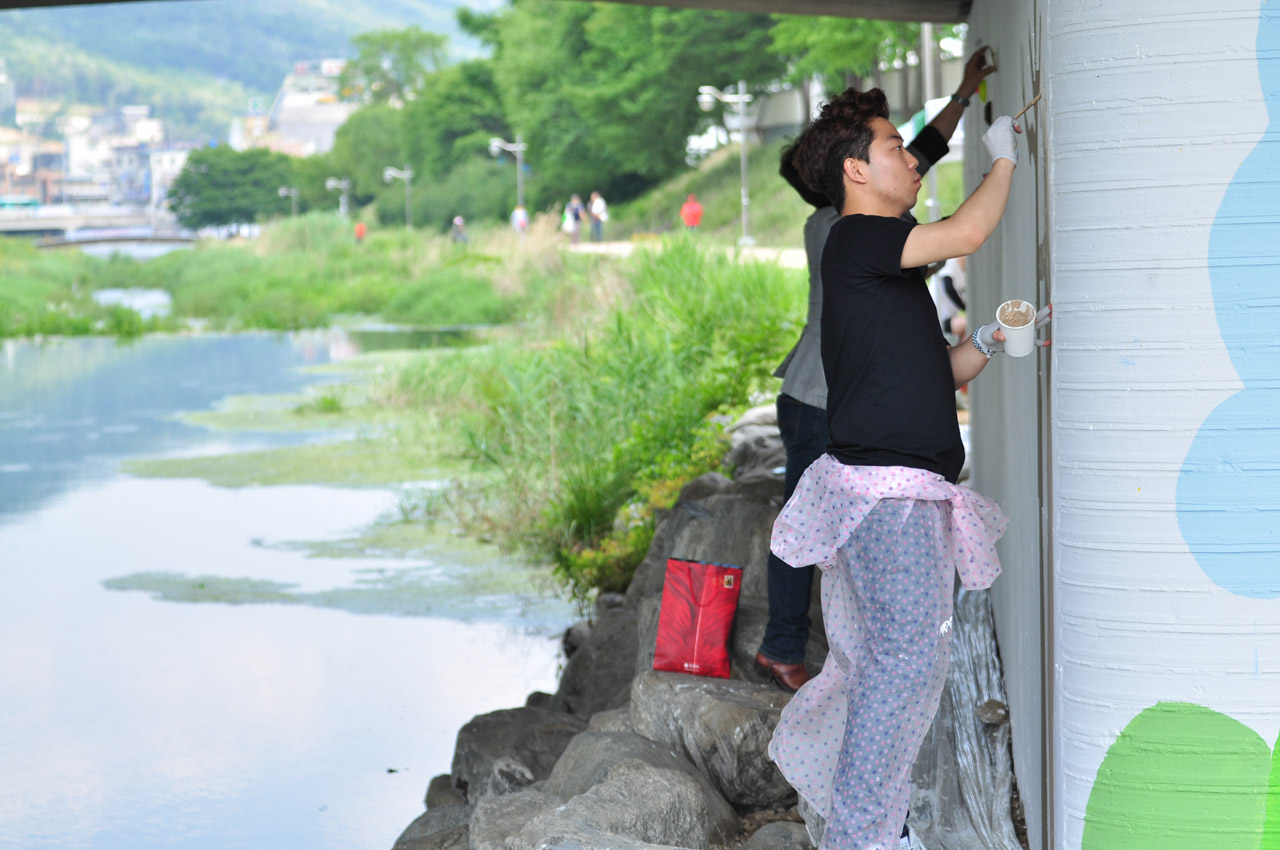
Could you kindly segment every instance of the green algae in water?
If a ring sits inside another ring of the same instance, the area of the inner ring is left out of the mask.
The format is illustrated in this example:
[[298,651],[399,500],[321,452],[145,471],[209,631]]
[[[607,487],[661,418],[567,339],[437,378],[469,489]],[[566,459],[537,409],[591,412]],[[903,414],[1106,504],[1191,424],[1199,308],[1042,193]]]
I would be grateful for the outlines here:
[[450,473],[439,464],[430,465],[416,452],[408,457],[386,442],[371,438],[211,456],[139,459],[124,462],[123,470],[139,477],[170,478],[199,478],[215,486],[231,488],[299,484],[316,484],[349,487],[384,487],[409,481],[438,479]]
[[517,621],[532,627],[562,628],[568,604],[547,592],[538,592],[538,587],[550,585],[550,572],[509,567],[479,570],[467,566],[443,569],[433,564],[401,568],[356,571],[353,585],[313,591],[299,591],[297,585],[257,579],[155,572],[142,572],[105,580],[102,585],[109,590],[145,592],[158,601],[177,603],[208,603],[229,605],[268,604],[302,605],[340,610],[355,614],[415,617],[444,617],[466,621]]
[[504,556],[490,545],[443,532],[422,504],[440,481],[469,474],[451,432],[425,411],[380,407],[369,402],[364,387],[324,382],[299,394],[230,396],[220,401],[215,409],[181,414],[182,421],[214,430],[294,431],[321,435],[318,442],[266,450],[207,456],[135,459],[124,463],[124,470],[140,477],[194,478],[225,488],[304,484],[356,488],[398,488],[401,493],[401,507],[351,537],[335,540],[256,543],[262,548],[301,553],[309,558],[356,562],[338,587],[302,590],[300,585],[259,578],[141,572],[104,581],[106,589],[143,592],[160,601],[183,603],[308,605],[360,614],[514,622],[540,630],[561,628],[570,609],[548,567],[535,567]]
[[193,604],[288,604],[340,610],[354,614],[510,622],[538,630],[559,630],[570,612],[549,567],[532,566],[502,554],[492,546],[440,531],[431,525],[409,522],[379,522],[354,537],[339,540],[257,543],[265,549],[299,553],[327,561],[348,560],[357,562],[341,586],[302,591],[300,585],[257,578],[204,575],[191,576],[172,572],[140,572],[103,581],[104,587],[111,590],[144,592],[159,601]]
[[115,590],[139,590],[147,592],[155,599],[176,602],[208,602],[233,605],[274,603],[296,604],[302,601],[288,591],[296,585],[246,578],[229,578],[209,575],[192,577],[174,573],[145,572],[103,581],[104,588]]

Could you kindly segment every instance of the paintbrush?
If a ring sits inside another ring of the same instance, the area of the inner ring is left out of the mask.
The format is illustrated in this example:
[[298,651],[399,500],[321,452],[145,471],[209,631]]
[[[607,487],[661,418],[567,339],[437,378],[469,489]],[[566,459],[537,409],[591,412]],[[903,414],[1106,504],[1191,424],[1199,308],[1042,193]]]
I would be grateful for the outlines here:
[[1029,102],[1013,117],[1013,121],[1016,121],[1041,99],[1041,94],[1037,92],[1037,95]]

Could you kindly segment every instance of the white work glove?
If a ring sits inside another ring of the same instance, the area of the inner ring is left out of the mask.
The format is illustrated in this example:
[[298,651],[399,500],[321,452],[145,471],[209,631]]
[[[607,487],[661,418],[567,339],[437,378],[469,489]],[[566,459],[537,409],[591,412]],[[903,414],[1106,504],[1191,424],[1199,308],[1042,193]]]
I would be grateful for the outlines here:
[[991,125],[981,139],[990,155],[992,164],[996,159],[1003,158],[1009,159],[1016,167],[1017,161],[1016,134],[1021,133],[1021,129],[1009,116],[1005,115],[997,118]]
[[[1003,353],[1005,349],[1004,341],[994,339],[994,332],[999,330],[999,322],[990,322],[974,330],[971,336],[973,346],[989,358],[994,353]],[[1035,327],[1037,331],[1044,327],[1050,320],[1052,309],[1051,303],[1040,309],[1036,315]],[[1036,339],[1035,344],[1041,348],[1051,344],[1049,340]]]

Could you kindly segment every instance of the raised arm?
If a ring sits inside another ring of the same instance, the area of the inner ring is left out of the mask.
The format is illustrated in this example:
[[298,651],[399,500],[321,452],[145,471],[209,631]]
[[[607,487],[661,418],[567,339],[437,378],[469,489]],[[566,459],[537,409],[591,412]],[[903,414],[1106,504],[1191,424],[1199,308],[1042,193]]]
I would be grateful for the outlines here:
[[914,227],[903,246],[902,268],[913,268],[948,259],[974,253],[993,232],[1004,212],[1016,163],[1016,134],[1021,131],[1008,116],[1000,116],[982,138],[992,158],[991,168],[983,181],[953,215],[942,221]]
[[966,63],[962,80],[949,102],[929,123],[941,136],[944,141],[949,141],[957,128],[964,111],[969,101],[977,91],[983,79],[995,71],[997,66],[986,63],[988,49],[984,47],[975,52]]

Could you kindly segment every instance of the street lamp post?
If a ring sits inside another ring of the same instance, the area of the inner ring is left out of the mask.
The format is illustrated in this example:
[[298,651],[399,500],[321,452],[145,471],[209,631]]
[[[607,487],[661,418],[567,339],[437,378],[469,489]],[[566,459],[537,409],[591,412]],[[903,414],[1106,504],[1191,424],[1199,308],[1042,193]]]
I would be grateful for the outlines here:
[[498,137],[491,137],[489,144],[489,153],[496,158],[503,151],[511,152],[515,154],[517,174],[517,206],[524,207],[524,178],[523,155],[528,146],[522,142],[522,134],[517,134],[515,143],[510,143]]
[[281,197],[290,197],[291,201],[291,217],[296,217],[298,209],[298,195],[299,191],[296,187],[282,186],[278,188],[278,195]]
[[339,204],[339,214],[345,217],[348,213],[348,197],[347,193],[350,187],[350,180],[331,177],[326,179],[325,184],[325,189],[331,191],[336,189],[340,191]]
[[747,94],[745,81],[740,80],[737,85],[737,93],[727,93],[713,86],[700,86],[697,101],[702,111],[707,112],[713,110],[716,100],[737,106],[739,122],[741,157],[741,201],[742,235],[738,245],[747,246],[754,245],[755,241],[749,233],[748,209],[749,205],[746,106],[752,99],[752,95]]
[[384,182],[389,183],[396,179],[403,179],[405,190],[405,229],[411,228],[411,207],[410,203],[411,189],[411,183],[414,172],[406,165],[404,169],[397,169],[393,167],[385,167],[383,173]]
[[[934,40],[932,23],[921,23],[920,65],[922,73],[922,88],[924,107],[936,97],[936,84],[937,46]],[[937,169],[931,168],[927,171],[925,179],[927,188],[926,205],[929,222],[936,222],[941,214],[938,205]]]

